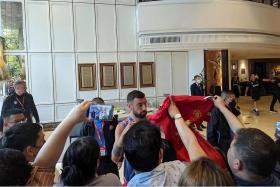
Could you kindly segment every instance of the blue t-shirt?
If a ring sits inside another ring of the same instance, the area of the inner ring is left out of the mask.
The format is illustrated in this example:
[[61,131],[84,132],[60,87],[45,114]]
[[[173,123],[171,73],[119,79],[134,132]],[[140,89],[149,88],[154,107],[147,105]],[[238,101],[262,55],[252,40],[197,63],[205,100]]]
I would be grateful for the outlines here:
[[[130,164],[127,160],[128,159],[124,159],[124,177],[127,182],[129,182],[135,174],[134,170]],[[130,116],[124,121],[123,122],[122,124],[125,128],[129,123],[134,122],[134,119]]]

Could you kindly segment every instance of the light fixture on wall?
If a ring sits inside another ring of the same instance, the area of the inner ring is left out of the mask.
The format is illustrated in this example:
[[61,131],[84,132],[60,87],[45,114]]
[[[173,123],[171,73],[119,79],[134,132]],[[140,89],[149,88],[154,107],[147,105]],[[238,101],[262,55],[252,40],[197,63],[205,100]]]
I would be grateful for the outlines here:
[[233,71],[234,70],[236,70],[236,65],[234,63],[232,66]]

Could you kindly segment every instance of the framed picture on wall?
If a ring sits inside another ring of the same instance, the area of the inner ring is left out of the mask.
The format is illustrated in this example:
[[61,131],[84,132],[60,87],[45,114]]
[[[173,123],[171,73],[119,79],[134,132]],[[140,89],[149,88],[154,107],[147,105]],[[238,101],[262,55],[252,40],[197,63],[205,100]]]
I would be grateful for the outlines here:
[[241,70],[241,74],[245,74],[246,72],[245,68],[242,68]]
[[101,63],[100,66],[100,82],[101,88],[102,90],[111,89],[116,89],[117,87],[117,76],[116,67],[116,63]]
[[79,86],[79,90],[83,91],[86,90],[95,90],[96,88],[96,65],[94,64],[78,64],[78,72]]
[[124,88],[135,88],[137,87],[136,82],[136,64],[135,62],[130,62],[132,63],[122,63],[120,64],[121,72],[121,87]]
[[140,87],[155,87],[155,66],[154,62],[141,62],[139,63],[140,73]]

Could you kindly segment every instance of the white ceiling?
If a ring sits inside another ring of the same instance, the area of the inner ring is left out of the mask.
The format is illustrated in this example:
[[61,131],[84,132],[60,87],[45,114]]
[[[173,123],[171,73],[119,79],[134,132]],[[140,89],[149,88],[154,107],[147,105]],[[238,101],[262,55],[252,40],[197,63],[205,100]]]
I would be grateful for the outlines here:
[[229,48],[231,59],[235,60],[242,59],[254,59],[271,58],[280,58],[280,51],[279,49],[255,48],[242,48],[244,49],[238,48],[231,48],[230,50]]

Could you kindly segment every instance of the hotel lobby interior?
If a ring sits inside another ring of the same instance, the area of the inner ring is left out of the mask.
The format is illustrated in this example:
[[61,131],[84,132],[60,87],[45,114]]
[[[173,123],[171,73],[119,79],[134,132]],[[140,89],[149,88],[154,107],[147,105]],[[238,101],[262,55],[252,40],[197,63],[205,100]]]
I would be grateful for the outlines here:
[[[280,137],[280,0],[137,0],[0,0],[0,102],[2,123],[5,116],[6,99],[16,93],[14,84],[21,79],[26,82],[26,92],[32,95],[40,121],[33,115],[32,121],[41,124],[47,142],[72,109],[84,102],[97,97],[102,98],[107,105],[113,106],[110,115],[117,117],[118,122],[128,119],[132,114],[127,95],[134,90],[138,90],[145,94],[147,115],[156,115],[164,106],[165,100],[171,96],[185,97],[194,95],[191,86],[196,83],[205,91],[200,97],[214,96],[233,89],[238,84],[237,108],[240,112],[239,119],[244,127],[259,129],[275,141]],[[70,131],[56,165],[54,182],[62,185],[60,177],[63,170],[63,156],[70,145],[81,137],[82,121]],[[210,117],[202,123],[206,128],[202,129],[193,126],[193,131],[212,147],[207,141],[207,127]],[[117,162],[121,185],[131,185],[124,175],[125,162]],[[250,86],[252,73],[258,81],[257,107],[253,105],[254,86]],[[214,107],[211,100],[212,109],[203,114],[199,113],[197,118],[209,115]],[[204,110],[198,105],[190,107],[194,110]],[[270,108],[273,98],[277,98],[274,108]],[[189,120],[182,114],[186,125]],[[23,98],[22,110],[26,112]],[[196,82],[196,76],[200,77],[200,83]],[[17,99],[13,104],[22,104]],[[171,136],[179,136],[177,131]],[[5,137],[5,133],[1,133],[0,137]],[[93,136],[100,139],[99,134]],[[233,82],[234,77],[239,81]],[[185,145],[183,139],[180,143]]]

